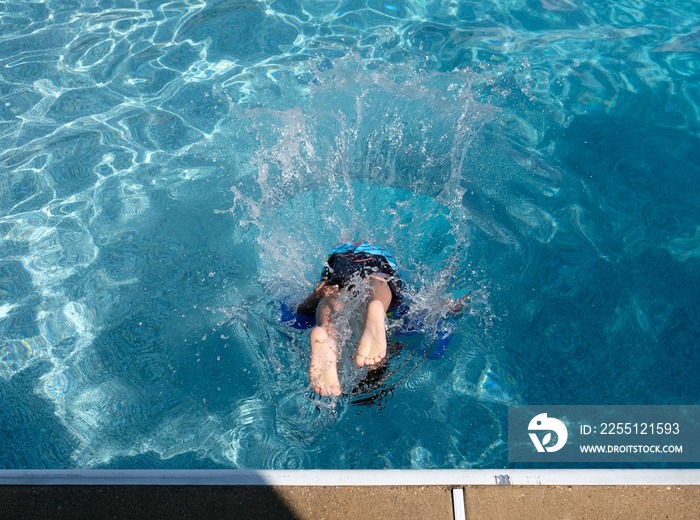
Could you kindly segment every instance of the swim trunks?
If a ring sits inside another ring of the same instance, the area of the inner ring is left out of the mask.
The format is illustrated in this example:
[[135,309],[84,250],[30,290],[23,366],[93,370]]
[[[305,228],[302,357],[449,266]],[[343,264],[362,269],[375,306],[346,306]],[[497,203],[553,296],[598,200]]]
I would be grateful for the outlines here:
[[389,308],[386,312],[391,312],[397,308],[401,302],[403,284],[397,274],[398,264],[392,255],[387,251],[364,240],[359,243],[345,242],[336,246],[332,249],[321,277],[321,281],[327,281],[342,288],[346,286],[354,274],[359,273],[362,278],[366,278],[370,275],[384,279],[391,290],[392,298]]

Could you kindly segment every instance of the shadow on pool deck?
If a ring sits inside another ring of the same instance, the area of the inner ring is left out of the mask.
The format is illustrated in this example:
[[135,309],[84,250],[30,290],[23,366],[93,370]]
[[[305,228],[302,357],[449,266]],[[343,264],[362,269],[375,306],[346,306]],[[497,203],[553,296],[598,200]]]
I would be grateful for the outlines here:
[[[93,486],[2,486],[0,490],[0,518],[37,520],[66,518],[79,520],[109,518],[128,519],[161,518],[176,519],[209,518],[304,520],[343,519],[381,520],[434,519],[453,519],[451,486]],[[465,486],[466,519],[531,520],[546,518],[561,519],[624,519],[628,518],[663,519],[700,519],[700,486],[509,486]]]
[[36,520],[53,519],[89,520],[108,518],[144,520],[150,518],[189,519],[193,518],[220,519],[249,518],[291,520],[299,519],[271,487],[262,486],[40,486],[0,486],[0,518]]

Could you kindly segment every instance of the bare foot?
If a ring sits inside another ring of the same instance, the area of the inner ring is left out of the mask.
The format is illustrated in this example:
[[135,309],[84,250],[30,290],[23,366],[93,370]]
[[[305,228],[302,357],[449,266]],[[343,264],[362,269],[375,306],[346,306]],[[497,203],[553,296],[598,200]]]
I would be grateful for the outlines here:
[[340,395],[341,391],[338,377],[337,366],[337,348],[335,340],[329,335],[322,326],[317,326],[312,329],[310,337],[311,355],[309,374],[310,383],[313,387],[315,392],[323,396],[336,395]]
[[357,352],[356,363],[358,367],[366,365],[374,365],[380,362],[386,357],[387,346],[385,324],[385,309],[381,301],[377,300],[372,300],[367,307],[367,314],[362,335],[357,345]]

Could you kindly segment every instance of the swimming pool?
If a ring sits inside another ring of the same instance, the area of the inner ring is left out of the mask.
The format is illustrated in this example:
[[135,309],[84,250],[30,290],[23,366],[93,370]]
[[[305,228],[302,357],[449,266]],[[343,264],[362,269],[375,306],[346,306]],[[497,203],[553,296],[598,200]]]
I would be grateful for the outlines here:
[[[699,400],[700,219],[698,182],[699,10],[696,2],[527,0],[467,1],[140,2],[109,0],[94,2],[5,2],[0,11],[0,378],[0,468],[364,468],[496,468],[508,466],[505,439],[509,404],[697,404]],[[308,334],[281,323],[279,302],[295,303],[315,285],[325,255],[338,240],[368,238],[390,250],[402,266],[412,307],[425,318],[425,334],[403,339],[379,386],[358,384],[364,374],[344,359],[340,379],[348,394],[336,400],[315,398],[308,387]],[[471,290],[471,310],[448,321],[454,336],[442,356],[430,356],[441,312],[429,310],[456,290]]]

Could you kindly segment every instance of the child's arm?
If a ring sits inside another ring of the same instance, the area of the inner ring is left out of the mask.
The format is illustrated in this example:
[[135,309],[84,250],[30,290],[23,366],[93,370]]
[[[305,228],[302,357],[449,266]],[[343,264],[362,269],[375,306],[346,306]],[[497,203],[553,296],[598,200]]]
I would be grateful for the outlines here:
[[315,288],[313,292],[306,297],[299,305],[297,309],[297,314],[304,315],[313,315],[315,312],[318,305],[321,300],[335,292],[339,291],[339,285],[332,285],[327,281],[323,281]]
[[469,303],[465,303],[469,300],[470,294],[466,294],[457,300],[453,299],[448,301],[444,301],[441,305],[445,306],[445,305],[449,306],[449,310],[455,313],[459,312]]

